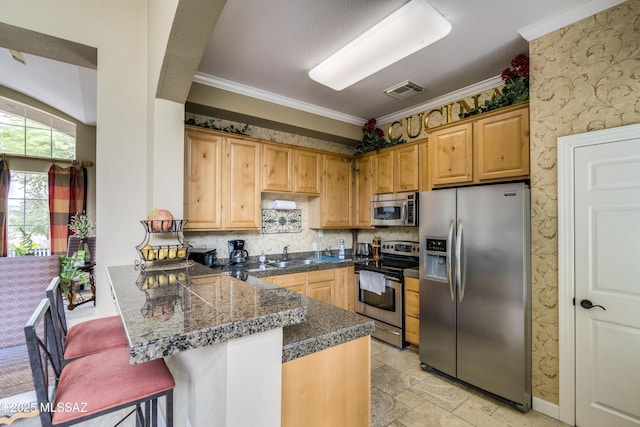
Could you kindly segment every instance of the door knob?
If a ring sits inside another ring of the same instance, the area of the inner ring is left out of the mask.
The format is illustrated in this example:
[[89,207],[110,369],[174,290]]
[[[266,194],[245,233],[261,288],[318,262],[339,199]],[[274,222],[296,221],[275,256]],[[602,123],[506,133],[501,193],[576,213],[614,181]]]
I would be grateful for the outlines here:
[[580,304],[581,306],[586,309],[590,309],[596,307],[602,308],[602,309],[606,311],[606,309],[601,305],[594,305],[590,300],[584,299],[580,301]]

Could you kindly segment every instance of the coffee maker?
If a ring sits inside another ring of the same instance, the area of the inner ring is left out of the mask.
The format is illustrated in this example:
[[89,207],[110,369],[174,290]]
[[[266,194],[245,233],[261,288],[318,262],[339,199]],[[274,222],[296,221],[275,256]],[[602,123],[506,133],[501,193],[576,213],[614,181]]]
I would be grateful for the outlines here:
[[229,264],[239,266],[244,265],[248,257],[248,252],[244,248],[245,240],[228,240],[229,258]]

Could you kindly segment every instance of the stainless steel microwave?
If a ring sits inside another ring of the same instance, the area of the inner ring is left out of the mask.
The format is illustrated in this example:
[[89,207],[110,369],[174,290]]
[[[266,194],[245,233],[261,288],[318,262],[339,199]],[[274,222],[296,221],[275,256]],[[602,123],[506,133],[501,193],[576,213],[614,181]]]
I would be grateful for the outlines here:
[[374,195],[371,198],[371,224],[375,226],[404,226],[406,227],[417,226],[418,210],[418,193],[414,192],[407,192],[403,193],[398,193]]

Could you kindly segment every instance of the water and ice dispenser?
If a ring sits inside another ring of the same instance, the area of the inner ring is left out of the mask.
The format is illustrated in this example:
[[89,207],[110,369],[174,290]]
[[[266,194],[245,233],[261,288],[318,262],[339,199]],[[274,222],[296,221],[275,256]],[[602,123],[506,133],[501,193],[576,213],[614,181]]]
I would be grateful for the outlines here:
[[426,240],[424,263],[425,262],[424,270],[425,274],[425,278],[446,282],[447,280],[447,273],[446,269],[447,261],[447,238],[428,238]]

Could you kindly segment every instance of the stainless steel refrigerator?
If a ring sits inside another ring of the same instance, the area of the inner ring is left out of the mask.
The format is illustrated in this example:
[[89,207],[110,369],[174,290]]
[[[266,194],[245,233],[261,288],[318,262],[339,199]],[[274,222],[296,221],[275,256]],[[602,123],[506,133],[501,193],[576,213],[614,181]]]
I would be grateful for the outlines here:
[[423,369],[437,371],[488,392],[509,402],[523,412],[531,408],[531,304],[530,261],[530,198],[528,186],[521,182],[437,190],[420,193],[419,225],[420,247],[420,361]]

